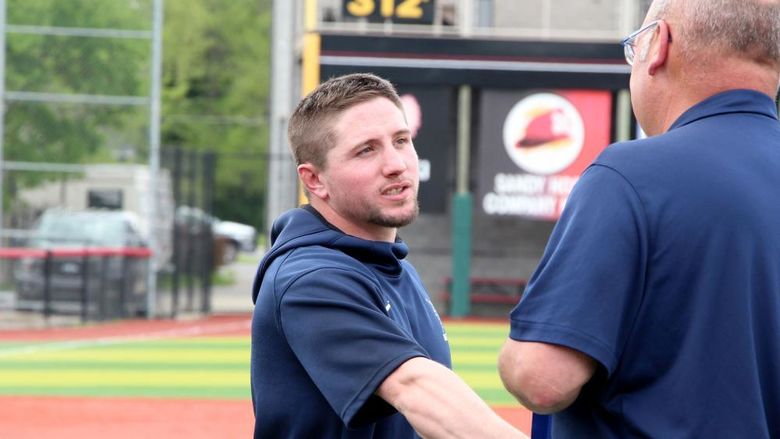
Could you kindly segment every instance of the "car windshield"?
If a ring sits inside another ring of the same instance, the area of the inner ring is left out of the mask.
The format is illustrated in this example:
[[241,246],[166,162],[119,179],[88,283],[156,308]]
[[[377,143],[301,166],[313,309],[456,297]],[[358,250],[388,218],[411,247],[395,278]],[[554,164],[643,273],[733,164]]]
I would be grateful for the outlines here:
[[121,216],[117,215],[82,212],[80,213],[61,213],[54,215],[44,215],[34,233],[33,237],[32,246],[37,247],[45,247],[53,245],[76,246],[88,245],[95,246],[122,247],[127,243],[127,232],[126,225]]

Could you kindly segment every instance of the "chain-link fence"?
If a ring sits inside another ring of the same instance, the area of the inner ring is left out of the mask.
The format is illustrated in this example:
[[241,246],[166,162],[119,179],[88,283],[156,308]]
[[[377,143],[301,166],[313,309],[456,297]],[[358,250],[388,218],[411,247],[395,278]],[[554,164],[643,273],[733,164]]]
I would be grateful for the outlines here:
[[150,272],[170,258],[173,209],[170,177],[156,172],[153,128],[156,99],[153,92],[160,76],[154,74],[154,47],[161,37],[159,0],[137,0],[122,2],[110,0],[0,0],[0,32],[1,38],[0,90],[3,106],[0,116],[0,305],[5,309],[80,316],[82,320],[112,318],[150,313],[153,303],[148,301]]

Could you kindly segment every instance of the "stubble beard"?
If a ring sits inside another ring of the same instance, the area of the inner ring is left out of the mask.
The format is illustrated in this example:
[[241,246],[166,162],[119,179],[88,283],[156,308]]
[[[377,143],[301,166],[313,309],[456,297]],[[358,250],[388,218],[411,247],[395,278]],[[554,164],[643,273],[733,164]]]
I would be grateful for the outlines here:
[[377,226],[393,228],[399,228],[411,224],[417,217],[419,213],[419,204],[417,198],[414,198],[412,208],[407,214],[393,216],[385,214],[381,209],[371,208],[366,209],[366,221]]

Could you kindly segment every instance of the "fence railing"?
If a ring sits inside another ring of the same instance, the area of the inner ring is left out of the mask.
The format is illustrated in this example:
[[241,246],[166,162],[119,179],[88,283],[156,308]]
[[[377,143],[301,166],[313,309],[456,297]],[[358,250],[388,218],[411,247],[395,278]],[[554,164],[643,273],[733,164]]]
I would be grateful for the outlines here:
[[98,247],[54,247],[50,248],[0,247],[0,259],[11,264],[11,275],[5,284],[13,286],[15,295],[14,306],[16,310],[41,312],[45,318],[55,314],[79,314],[83,323],[89,320],[104,320],[146,314],[146,308],[148,260],[153,253],[147,247],[126,247],[120,248]]

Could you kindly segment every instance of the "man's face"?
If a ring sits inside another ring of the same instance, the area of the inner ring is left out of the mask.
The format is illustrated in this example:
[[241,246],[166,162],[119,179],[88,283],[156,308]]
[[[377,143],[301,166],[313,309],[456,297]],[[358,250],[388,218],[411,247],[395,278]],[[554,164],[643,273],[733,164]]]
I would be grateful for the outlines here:
[[326,192],[325,200],[337,217],[332,222],[347,233],[368,239],[381,239],[395,233],[395,228],[409,224],[418,214],[417,192],[419,184],[417,155],[411,140],[411,135],[402,111],[386,98],[376,98],[347,109],[336,119],[333,127],[334,147],[327,153],[325,169],[320,172],[319,177]]

